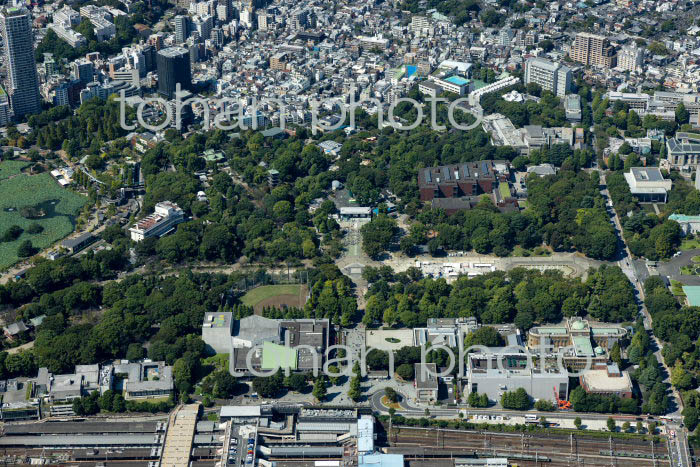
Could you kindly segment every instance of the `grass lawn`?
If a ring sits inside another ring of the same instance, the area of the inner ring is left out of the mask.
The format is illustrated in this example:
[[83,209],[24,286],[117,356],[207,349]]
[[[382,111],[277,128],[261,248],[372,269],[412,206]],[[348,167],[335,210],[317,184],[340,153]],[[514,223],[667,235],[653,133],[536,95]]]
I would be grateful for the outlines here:
[[508,182],[500,182],[498,188],[500,193],[503,198],[509,198],[511,195],[509,186]]
[[241,302],[247,306],[254,306],[263,301],[279,295],[298,295],[300,290],[300,285],[294,284],[289,284],[285,285],[271,285],[258,287],[250,290],[241,298]]
[[529,207],[529,203],[526,201],[528,200],[518,200],[518,206],[524,210],[527,210]]
[[691,259],[692,262],[695,263],[700,263],[700,255],[696,256],[693,256]]
[[217,370],[227,369],[229,362],[229,354],[217,354],[213,356],[208,357],[203,360],[203,366],[210,366]]
[[393,408],[397,410],[398,410],[402,407],[400,405],[397,401],[396,403],[390,401],[387,397],[388,396],[383,396],[381,399],[381,403],[388,408]]
[[683,240],[680,246],[680,250],[685,251],[700,248],[700,241],[695,239],[690,240],[686,239],[684,240]]
[[680,282],[675,280],[671,280],[671,292],[672,292],[674,296],[681,297],[685,297],[685,293],[683,292],[682,287],[683,284]]
[[6,179],[14,175],[21,173],[21,170],[30,165],[30,163],[25,161],[19,161],[12,160],[0,162],[0,180]]
[[[0,243],[0,270],[9,267],[18,260],[17,253],[18,246],[25,240],[31,240],[34,247],[42,249],[69,235],[74,229],[74,218],[87,201],[86,197],[60,187],[48,173],[31,176],[22,174],[13,178],[0,181],[0,235],[12,225],[17,225],[25,230],[15,241]],[[24,207],[37,207],[45,214],[39,218],[31,219],[23,217],[19,211]],[[37,224],[43,227],[43,231],[37,234],[30,234],[26,231],[31,224]]]

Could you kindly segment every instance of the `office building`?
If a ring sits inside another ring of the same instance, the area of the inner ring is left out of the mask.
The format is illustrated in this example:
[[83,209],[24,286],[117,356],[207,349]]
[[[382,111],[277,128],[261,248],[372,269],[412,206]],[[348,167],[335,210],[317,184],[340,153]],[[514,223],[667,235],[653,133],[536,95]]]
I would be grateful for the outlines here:
[[632,167],[629,172],[624,174],[626,180],[633,195],[638,198],[640,202],[657,202],[666,203],[668,193],[672,187],[672,180],[664,178],[659,168],[655,167]]
[[174,97],[176,89],[176,84],[180,84],[181,89],[188,90],[191,88],[191,73],[189,51],[182,47],[170,47],[159,51],[157,55],[158,91],[161,94],[170,98]]
[[192,25],[193,31],[196,31],[201,39],[203,41],[211,37],[211,31],[214,25],[214,21],[213,16],[209,15],[195,16],[192,21]]
[[438,395],[438,389],[437,368],[435,363],[428,363],[424,364],[418,363],[414,363],[414,386],[416,390],[416,396],[419,401],[424,402],[432,402],[437,401]]
[[177,204],[167,201],[156,203],[154,213],[137,222],[134,226],[129,229],[132,240],[138,242],[151,237],[161,237],[174,230],[176,225],[184,221],[184,211],[177,206]]
[[558,63],[541,58],[529,58],[525,65],[525,84],[534,83],[540,86],[542,90],[551,92],[557,96],[564,96],[571,90],[572,76],[571,70],[567,67]]
[[6,89],[9,95],[11,107],[16,118],[29,114],[38,113],[41,109],[41,103],[33,43],[32,22],[31,14],[25,8],[6,8],[0,14],[0,29],[2,33],[4,43],[5,65],[7,69],[8,83]]
[[72,76],[83,84],[86,84],[94,81],[94,67],[93,63],[85,58],[80,58],[71,63],[71,72]]
[[79,13],[68,6],[65,5],[53,15],[53,23],[58,25],[67,29],[73,28],[75,26],[79,25],[81,18]]
[[615,67],[616,60],[615,49],[610,44],[606,37],[584,32],[577,34],[570,55],[571,59],[582,64],[607,68]]
[[[466,394],[472,393],[485,394],[491,401],[500,401],[501,396],[506,392],[512,392],[522,387],[533,399],[544,399],[555,403],[557,398],[567,400],[569,379],[567,371],[557,368],[556,364],[551,364],[543,368],[534,367],[540,362],[534,360],[528,364],[528,356],[523,353],[509,353],[503,352],[484,353],[472,353],[468,354],[467,369],[468,384],[465,390]],[[501,366],[497,363],[496,359],[501,359]]]
[[617,53],[617,68],[624,71],[636,72],[640,71],[643,64],[644,56],[644,49],[633,45],[626,45]]
[[263,10],[264,11],[259,11],[257,14],[257,24],[258,30],[263,31],[264,31],[268,30],[269,26],[269,25],[273,24],[273,19],[269,18],[267,12]]
[[564,106],[566,119],[570,122],[575,123],[581,122],[582,116],[581,97],[577,94],[571,94],[566,96],[564,100]]
[[255,19],[254,9],[249,6],[244,8],[240,12],[240,24],[248,29],[254,29]]
[[175,42],[180,44],[185,42],[189,34],[189,17],[184,15],[179,15],[174,18],[175,34]]

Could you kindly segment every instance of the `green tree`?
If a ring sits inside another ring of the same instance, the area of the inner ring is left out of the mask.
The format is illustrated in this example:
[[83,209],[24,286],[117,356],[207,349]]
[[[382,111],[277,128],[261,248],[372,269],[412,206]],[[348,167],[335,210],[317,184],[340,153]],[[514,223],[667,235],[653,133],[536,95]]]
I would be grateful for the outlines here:
[[399,377],[406,381],[411,381],[414,377],[414,367],[412,364],[404,363],[396,367],[396,372]]
[[607,420],[606,424],[608,429],[610,432],[614,432],[616,429],[616,424],[615,420],[611,417],[610,416]]
[[481,345],[489,347],[503,346],[504,341],[502,337],[495,328],[488,326],[483,326],[473,332],[468,333],[465,339],[464,344],[465,348],[476,345]]
[[577,416],[574,420],[574,424],[577,430],[580,430],[582,426],[582,422],[581,418]]
[[621,351],[620,347],[619,342],[615,342],[610,352],[610,356],[611,360],[617,364],[620,369],[622,366],[622,362]]
[[327,392],[327,382],[325,376],[321,375],[315,381],[312,393],[315,399],[320,402],[324,400],[326,396]]
[[388,386],[385,390],[385,394],[387,398],[390,402],[394,403],[398,402],[398,394],[393,388],[389,387]]
[[374,218],[368,223],[364,224],[360,229],[362,237],[362,245],[363,249],[367,255],[374,258],[387,249],[392,239],[396,232],[396,221],[385,215],[381,214]]
[[19,246],[17,251],[17,255],[21,258],[26,258],[31,256],[35,254],[36,250],[32,244],[31,240],[24,240]]
[[551,402],[545,399],[538,399],[540,400],[536,401],[534,406],[536,410],[541,411],[554,411],[556,410],[556,406]]
[[143,359],[146,355],[145,350],[141,344],[135,343],[131,343],[128,347],[126,354],[126,359],[130,361],[137,361]]
[[690,115],[684,104],[682,102],[677,105],[675,112],[675,116],[676,122],[679,125],[688,124]]
[[293,373],[284,379],[284,386],[293,391],[297,392],[301,392],[305,390],[308,386],[306,377],[302,374],[297,373]]

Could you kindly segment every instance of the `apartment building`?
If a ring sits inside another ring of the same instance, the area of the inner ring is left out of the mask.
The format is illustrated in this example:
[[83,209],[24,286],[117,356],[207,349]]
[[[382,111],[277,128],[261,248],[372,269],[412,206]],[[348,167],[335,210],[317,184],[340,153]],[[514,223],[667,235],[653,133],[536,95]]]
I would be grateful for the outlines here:
[[525,65],[525,84],[534,83],[539,85],[543,90],[551,92],[560,97],[565,95],[571,90],[572,78],[572,73],[570,68],[560,64],[543,58],[536,57],[528,59]]
[[641,48],[634,45],[626,45],[617,53],[617,68],[623,71],[637,72],[640,71],[643,64],[644,56],[644,49]]
[[570,53],[571,59],[582,64],[607,68],[615,67],[616,62],[616,56],[614,47],[612,47],[606,37],[598,35],[584,32],[577,34]]

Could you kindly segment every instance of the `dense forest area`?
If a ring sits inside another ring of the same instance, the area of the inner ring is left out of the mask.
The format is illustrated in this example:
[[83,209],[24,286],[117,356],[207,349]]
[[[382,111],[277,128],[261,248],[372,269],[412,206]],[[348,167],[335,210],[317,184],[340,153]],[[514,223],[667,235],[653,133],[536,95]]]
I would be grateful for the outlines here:
[[370,284],[366,297],[367,305],[362,321],[368,325],[383,325],[401,327],[411,327],[424,326],[429,318],[458,317],[475,316],[481,323],[512,323],[526,331],[536,323],[560,322],[564,317],[589,316],[595,320],[609,322],[634,322],[637,313],[632,286],[618,267],[602,266],[598,271],[592,271],[585,282],[564,277],[559,271],[541,272],[517,268],[507,272],[495,272],[472,278],[460,277],[450,285],[444,279],[420,278],[416,271],[410,270],[404,273],[394,274],[384,268],[380,271],[366,268],[365,277]]

